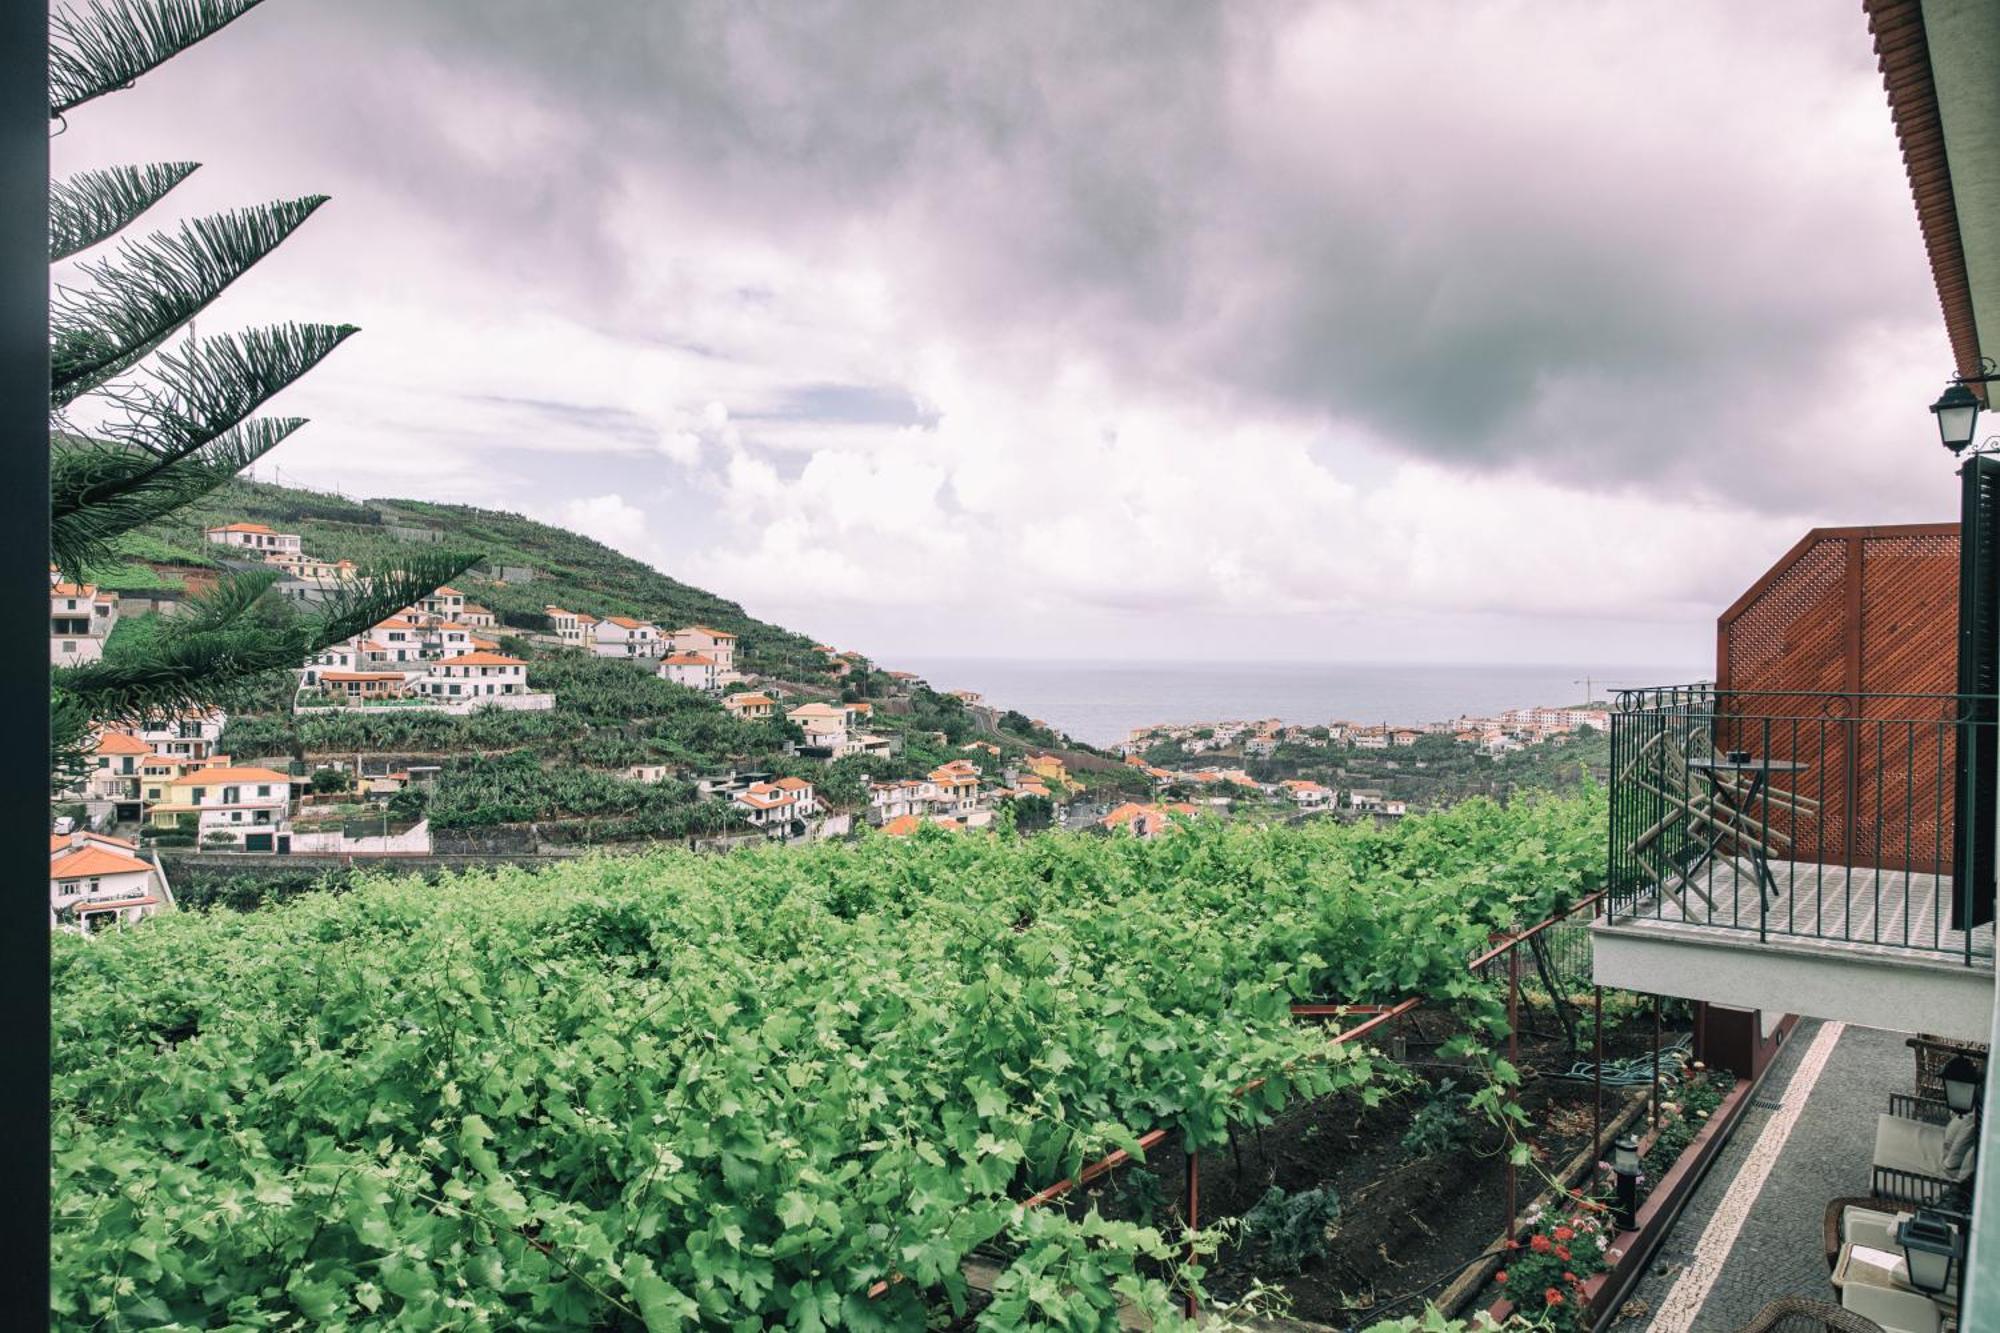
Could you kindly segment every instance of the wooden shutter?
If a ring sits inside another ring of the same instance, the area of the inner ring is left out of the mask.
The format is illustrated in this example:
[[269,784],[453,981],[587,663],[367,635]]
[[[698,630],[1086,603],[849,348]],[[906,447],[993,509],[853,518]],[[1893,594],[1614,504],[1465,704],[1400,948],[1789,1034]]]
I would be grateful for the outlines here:
[[1958,690],[1965,722],[1957,749],[1957,836],[1954,840],[1954,890],[1952,928],[1964,931],[1994,920],[1996,803],[2000,803],[2000,772],[1996,772],[1995,695],[2000,689],[2000,459],[1975,455],[1962,468],[1961,568],[1958,659]]

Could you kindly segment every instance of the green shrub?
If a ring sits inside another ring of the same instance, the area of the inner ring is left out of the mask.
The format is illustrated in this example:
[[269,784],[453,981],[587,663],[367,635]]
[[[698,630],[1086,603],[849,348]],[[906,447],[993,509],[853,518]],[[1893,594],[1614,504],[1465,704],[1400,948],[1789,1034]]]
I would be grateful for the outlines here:
[[1306,1264],[1324,1256],[1340,1213],[1338,1195],[1328,1186],[1292,1194],[1273,1184],[1254,1207],[1242,1216],[1242,1234],[1245,1245],[1254,1250],[1264,1271],[1298,1274]]
[[1448,1077],[1439,1083],[1413,1115],[1401,1142],[1402,1150],[1414,1157],[1440,1156],[1463,1147],[1473,1136],[1473,1123],[1468,1112],[1470,1094],[1456,1090],[1456,1082]]

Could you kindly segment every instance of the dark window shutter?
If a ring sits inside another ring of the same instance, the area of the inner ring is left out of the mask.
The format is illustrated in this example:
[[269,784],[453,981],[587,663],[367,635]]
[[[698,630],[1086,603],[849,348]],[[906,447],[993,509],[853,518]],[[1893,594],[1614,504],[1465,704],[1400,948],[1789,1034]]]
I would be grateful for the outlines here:
[[1963,466],[1958,685],[1962,725],[1957,743],[1956,824],[1952,929],[1965,930],[1994,920],[1996,807],[2000,802],[2000,771],[1996,767],[1996,692],[2000,692],[2000,459],[1976,455]]

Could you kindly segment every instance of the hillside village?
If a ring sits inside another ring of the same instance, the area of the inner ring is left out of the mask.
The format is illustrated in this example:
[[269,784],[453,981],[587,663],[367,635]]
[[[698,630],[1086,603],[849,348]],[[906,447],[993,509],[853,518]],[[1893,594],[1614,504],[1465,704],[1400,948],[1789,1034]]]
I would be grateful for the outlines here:
[[[463,541],[493,552],[459,578],[231,704],[98,733],[91,769],[57,797],[51,920],[72,927],[134,919],[173,904],[167,873],[175,857],[248,866],[258,857],[378,857],[401,866],[439,855],[563,856],[589,847],[670,839],[719,850],[750,842],[910,834],[924,828],[1061,827],[1150,838],[1179,817],[1392,819],[1500,783],[1438,782],[1465,753],[1518,765],[1607,727],[1603,708],[1526,709],[1405,729],[1345,722],[1303,727],[1270,719],[1146,727],[1106,754],[965,690],[937,691],[917,676],[779,629],[571,534],[511,516],[406,501],[365,503],[239,482],[219,493],[194,527],[151,532],[132,543],[133,562],[81,587],[51,578],[51,663],[99,660],[225,572],[266,571],[280,605],[311,607],[403,543]],[[80,862],[74,836],[109,840]]]

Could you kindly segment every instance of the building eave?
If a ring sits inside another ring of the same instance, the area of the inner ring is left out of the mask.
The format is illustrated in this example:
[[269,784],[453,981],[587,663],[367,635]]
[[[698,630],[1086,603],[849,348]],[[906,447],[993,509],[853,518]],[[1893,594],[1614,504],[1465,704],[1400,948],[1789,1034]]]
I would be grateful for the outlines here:
[[1862,0],[1871,33],[1958,375],[1970,377],[1980,374],[1982,354],[1972,283],[1969,277],[1964,239],[1922,0]]

